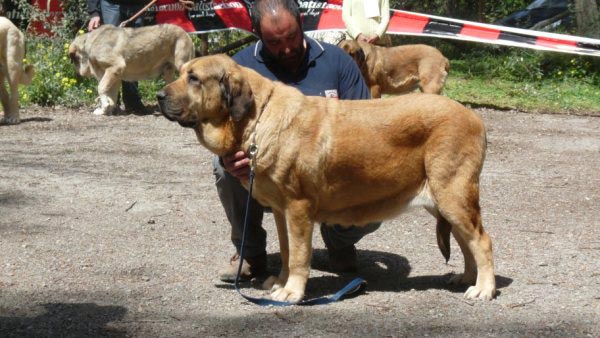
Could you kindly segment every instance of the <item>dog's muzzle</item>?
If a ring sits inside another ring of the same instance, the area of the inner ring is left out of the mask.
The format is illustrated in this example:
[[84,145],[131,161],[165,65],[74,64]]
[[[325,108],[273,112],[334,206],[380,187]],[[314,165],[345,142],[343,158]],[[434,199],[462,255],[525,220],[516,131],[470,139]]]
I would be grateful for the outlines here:
[[182,109],[172,109],[172,105],[170,103],[169,96],[164,90],[160,90],[156,95],[158,101],[158,105],[161,112],[167,119],[174,122],[178,122],[182,127],[194,128],[198,123],[195,121],[183,121],[181,117]]

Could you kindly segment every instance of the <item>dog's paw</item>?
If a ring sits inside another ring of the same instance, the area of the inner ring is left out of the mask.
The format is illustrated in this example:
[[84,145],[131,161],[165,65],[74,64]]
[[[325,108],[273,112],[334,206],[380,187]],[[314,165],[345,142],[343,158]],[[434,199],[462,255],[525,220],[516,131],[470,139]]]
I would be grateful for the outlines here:
[[304,293],[286,288],[279,288],[271,293],[271,297],[273,300],[285,302],[296,303],[300,302],[303,298],[304,297]]
[[262,287],[265,290],[269,290],[274,291],[278,289],[283,288],[286,282],[282,282],[279,277],[275,276],[270,276],[263,282]]
[[471,299],[490,300],[494,298],[496,291],[494,287],[480,287],[476,285],[468,288],[464,295],[464,298],[469,299]]
[[97,108],[93,111],[93,115],[107,115],[105,111],[101,108]]
[[18,124],[20,123],[20,119],[19,117],[11,116],[7,116],[1,119],[0,120],[0,124],[7,125],[13,125]]

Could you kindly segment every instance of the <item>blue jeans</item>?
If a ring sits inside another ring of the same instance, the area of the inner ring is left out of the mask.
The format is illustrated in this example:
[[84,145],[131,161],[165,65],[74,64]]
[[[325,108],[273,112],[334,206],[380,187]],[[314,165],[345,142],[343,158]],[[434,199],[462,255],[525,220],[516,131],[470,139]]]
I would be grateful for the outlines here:
[[[109,0],[101,0],[100,4],[102,20],[104,24],[110,24],[118,27],[120,23],[130,18],[143,8],[143,5],[133,5],[114,3]],[[122,81],[122,96],[124,105],[126,110],[131,109],[137,109],[143,106],[139,92],[137,82],[128,82]],[[143,23],[142,16],[141,16],[128,25],[135,27],[141,27]]]
[[[248,192],[241,184],[238,179],[227,173],[219,162],[219,158],[216,155],[213,160],[213,168],[219,197],[225,209],[226,215],[232,227],[231,239],[238,252],[240,251],[244,224],[244,215],[248,196]],[[266,232],[262,227],[262,221],[265,208],[255,200],[251,199],[248,215],[248,222],[244,252],[246,257],[254,257],[266,253]],[[322,230],[325,234],[323,239],[328,248],[339,249],[355,244],[363,237],[379,228],[382,223],[372,223],[362,227],[356,227],[344,228],[339,225],[321,225]]]

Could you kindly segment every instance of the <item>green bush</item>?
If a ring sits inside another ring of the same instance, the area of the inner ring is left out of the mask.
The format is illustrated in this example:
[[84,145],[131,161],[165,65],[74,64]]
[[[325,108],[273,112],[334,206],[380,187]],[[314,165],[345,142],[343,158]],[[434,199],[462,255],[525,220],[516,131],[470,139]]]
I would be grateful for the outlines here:
[[36,104],[44,106],[63,105],[72,107],[92,104],[96,96],[96,81],[92,79],[85,79],[79,78],[68,56],[68,46],[76,34],[84,33],[79,29],[87,19],[88,14],[85,9],[85,2],[74,0],[67,0],[63,2],[64,17],[60,20],[51,20],[49,13],[31,5],[25,0],[19,0],[19,8],[30,22],[41,22],[47,30],[51,33],[52,37],[37,36],[27,33],[27,55],[23,63],[33,65],[36,72],[31,85],[20,87],[20,99],[21,105]]
[[69,59],[68,52],[69,41],[59,38],[29,38],[27,43],[28,51],[25,63],[33,65],[36,72],[31,85],[20,87],[21,105],[34,104],[45,106],[62,105],[71,107],[92,104],[97,95],[96,88],[98,82],[94,79],[84,79],[77,76],[76,71]]

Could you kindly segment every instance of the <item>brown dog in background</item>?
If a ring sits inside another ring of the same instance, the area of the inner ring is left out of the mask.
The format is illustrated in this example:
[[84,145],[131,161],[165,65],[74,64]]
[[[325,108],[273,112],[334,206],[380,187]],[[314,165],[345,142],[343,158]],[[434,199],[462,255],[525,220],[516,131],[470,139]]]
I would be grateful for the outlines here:
[[418,87],[423,93],[440,94],[448,74],[449,68],[449,62],[436,48],[422,44],[387,47],[376,46],[371,44],[354,40],[343,40],[338,45],[352,57],[358,65],[365,80],[370,89],[372,98],[380,98],[382,94],[401,94],[413,91]]
[[[30,84],[34,74],[34,70],[32,65],[23,66],[23,60],[25,57],[25,38],[23,33],[8,19],[4,17],[0,17],[0,97],[4,112],[4,117],[0,120],[0,124],[16,124],[20,122],[18,84]],[[10,90],[10,94],[6,89],[5,82],[7,82]]]
[[[226,55],[215,55],[195,59],[182,66],[179,79],[168,85],[157,95],[161,112],[169,119],[194,130],[200,143],[215,154],[221,156],[256,146],[258,150],[250,165],[255,168],[253,195],[261,204],[272,208],[279,238],[282,267],[279,277],[270,277],[262,286],[273,290],[271,298],[281,301],[299,302],[303,298],[310,269],[314,223],[361,225],[392,218],[410,207],[422,206],[437,219],[438,246],[447,260],[450,254],[450,233],[457,240],[464,257],[464,273],[456,275],[450,282],[472,284],[465,294],[466,298],[492,299],[496,293],[491,241],[482,226],[479,202],[479,178],[483,165],[486,148],[485,128],[480,117],[459,103],[441,95],[416,93],[377,100],[339,100],[306,96],[293,87],[269,80],[250,69],[239,65]],[[241,182],[248,188],[248,180]]]

